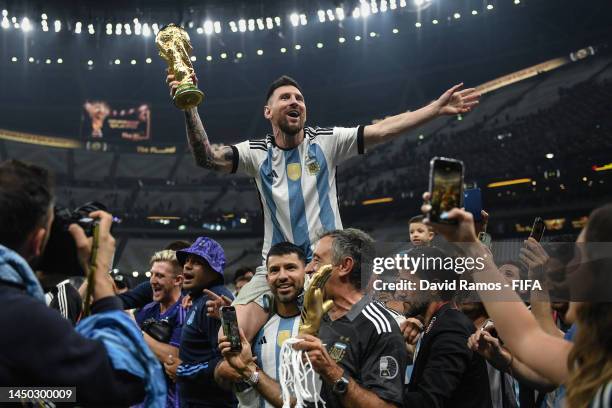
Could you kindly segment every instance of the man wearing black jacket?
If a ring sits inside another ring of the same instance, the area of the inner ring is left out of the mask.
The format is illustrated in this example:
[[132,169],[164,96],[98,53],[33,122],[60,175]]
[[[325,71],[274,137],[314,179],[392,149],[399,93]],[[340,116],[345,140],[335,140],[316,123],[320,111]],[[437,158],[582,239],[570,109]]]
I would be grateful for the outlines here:
[[[53,219],[53,194],[49,175],[43,168],[12,160],[0,164],[0,310],[0,325],[3,333],[0,337],[0,385],[9,387],[30,386],[49,386],[76,387],[76,398],[80,403],[107,406],[126,406],[143,401],[145,397],[145,385],[143,379],[126,371],[114,369],[103,341],[89,339],[81,335],[56,311],[46,306],[42,289],[28,263],[33,264],[43,253]],[[110,233],[112,218],[108,213],[98,211],[90,214],[92,218],[99,220],[99,241],[93,297],[92,314],[122,309],[121,301],[113,295],[112,283],[107,275],[116,244]],[[76,241],[81,263],[86,264],[89,257],[92,245],[78,225],[70,225],[70,232]],[[115,328],[109,321],[109,328]]]
[[[404,399],[404,406],[410,408],[418,407],[439,408],[492,408],[488,377],[485,361],[481,356],[468,349],[467,340],[476,328],[468,317],[458,310],[453,300],[455,295],[454,290],[436,290],[418,293],[422,298],[410,303],[409,317],[419,316],[423,321],[425,329],[420,340],[409,385],[405,388]],[[457,281],[458,274],[451,270],[428,268],[420,268],[414,276],[421,280],[439,283]],[[431,247],[415,248],[407,254],[411,257],[432,260],[436,258],[445,259],[445,255],[441,250]]]

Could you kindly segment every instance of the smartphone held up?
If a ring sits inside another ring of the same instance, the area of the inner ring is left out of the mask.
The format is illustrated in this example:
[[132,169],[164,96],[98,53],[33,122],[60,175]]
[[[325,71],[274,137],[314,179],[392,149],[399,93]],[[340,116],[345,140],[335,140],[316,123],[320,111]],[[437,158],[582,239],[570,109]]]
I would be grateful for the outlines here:
[[431,194],[431,198],[430,202],[431,208],[428,216],[430,221],[434,223],[449,224],[455,224],[456,221],[448,219],[448,212],[454,208],[462,208],[464,196],[463,190],[464,166],[462,161],[454,159],[438,157],[434,157],[430,163],[430,169],[429,190]]
[[225,306],[220,308],[221,316],[221,320],[224,336],[227,337],[231,345],[230,350],[234,352],[239,352],[242,350],[242,346],[240,336],[239,328],[237,320],[236,309],[232,306]]

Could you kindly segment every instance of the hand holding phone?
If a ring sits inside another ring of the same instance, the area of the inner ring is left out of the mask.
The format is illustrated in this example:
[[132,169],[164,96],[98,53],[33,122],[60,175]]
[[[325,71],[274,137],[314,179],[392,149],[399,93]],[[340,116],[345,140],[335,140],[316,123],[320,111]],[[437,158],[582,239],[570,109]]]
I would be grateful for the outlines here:
[[536,217],[533,224],[531,232],[529,237],[535,238],[534,239],[538,242],[540,242],[542,238],[545,231],[545,224],[542,218],[540,217]]
[[228,338],[231,345],[231,352],[240,352],[242,348],[239,329],[237,320],[236,309],[232,306],[225,306],[220,308],[221,314],[221,319],[224,336]]

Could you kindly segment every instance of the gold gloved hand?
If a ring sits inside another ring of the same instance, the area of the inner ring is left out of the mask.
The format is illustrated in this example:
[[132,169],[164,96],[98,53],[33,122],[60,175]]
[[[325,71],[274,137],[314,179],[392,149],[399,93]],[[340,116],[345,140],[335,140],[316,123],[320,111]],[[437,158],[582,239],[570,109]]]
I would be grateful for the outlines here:
[[332,272],[332,265],[325,265],[312,275],[309,286],[305,290],[303,308],[301,314],[301,320],[299,330],[299,334],[308,334],[316,336],[318,332],[323,315],[329,311],[333,305],[333,300],[325,300],[325,294],[324,287]]

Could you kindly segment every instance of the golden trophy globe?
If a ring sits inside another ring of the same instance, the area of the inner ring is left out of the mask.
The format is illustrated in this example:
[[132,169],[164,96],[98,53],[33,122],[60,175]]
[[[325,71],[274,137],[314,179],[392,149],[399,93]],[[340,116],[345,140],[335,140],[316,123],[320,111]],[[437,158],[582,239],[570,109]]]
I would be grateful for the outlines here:
[[188,33],[182,28],[175,24],[168,24],[159,31],[156,37],[155,42],[159,51],[159,55],[165,60],[169,68],[169,73],[174,75],[179,84],[173,99],[175,106],[183,110],[198,106],[202,102],[204,95],[194,83],[192,76],[194,72],[193,66],[190,59],[193,49]]

